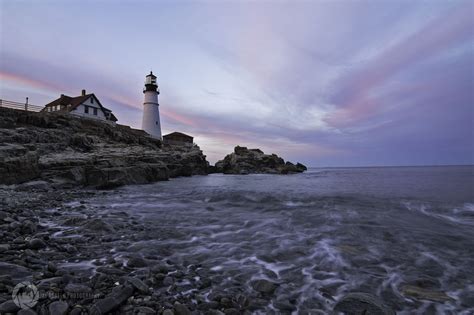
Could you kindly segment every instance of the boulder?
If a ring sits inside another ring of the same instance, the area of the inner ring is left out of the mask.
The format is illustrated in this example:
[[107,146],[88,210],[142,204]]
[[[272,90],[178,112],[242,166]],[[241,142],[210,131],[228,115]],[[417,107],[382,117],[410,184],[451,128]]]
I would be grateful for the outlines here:
[[370,294],[358,292],[350,293],[346,295],[336,303],[334,307],[334,311],[345,314],[358,315],[370,314],[373,315],[395,315],[395,312],[387,307],[376,297]]

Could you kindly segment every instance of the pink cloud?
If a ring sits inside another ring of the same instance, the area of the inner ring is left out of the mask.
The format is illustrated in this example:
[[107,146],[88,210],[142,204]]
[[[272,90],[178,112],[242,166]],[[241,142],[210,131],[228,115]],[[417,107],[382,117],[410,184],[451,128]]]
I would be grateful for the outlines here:
[[325,120],[332,126],[341,127],[375,115],[383,106],[374,95],[378,88],[388,84],[398,74],[411,68],[415,65],[426,61],[463,40],[467,40],[473,37],[474,20],[472,18],[472,11],[464,6],[459,6],[447,14],[434,19],[420,30],[384,51],[375,59],[371,61],[364,67],[342,79],[341,86],[336,96],[335,105],[339,108]]

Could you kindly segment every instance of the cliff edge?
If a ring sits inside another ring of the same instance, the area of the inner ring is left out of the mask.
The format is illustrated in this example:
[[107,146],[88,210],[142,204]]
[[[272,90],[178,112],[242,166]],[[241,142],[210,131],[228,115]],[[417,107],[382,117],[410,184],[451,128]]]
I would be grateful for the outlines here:
[[0,184],[16,184],[38,179],[62,186],[75,185],[109,188],[129,184],[143,184],[179,176],[203,175],[208,173],[208,163],[205,156],[197,145],[189,147],[162,145],[161,141],[150,137],[143,131],[120,125],[114,125],[100,121],[75,117],[67,114],[27,112],[0,107]]

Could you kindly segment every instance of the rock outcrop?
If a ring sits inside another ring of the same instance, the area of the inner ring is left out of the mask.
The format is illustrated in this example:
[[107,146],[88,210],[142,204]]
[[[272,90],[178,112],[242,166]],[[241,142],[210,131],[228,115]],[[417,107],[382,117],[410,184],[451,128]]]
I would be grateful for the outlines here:
[[288,161],[286,162],[280,157],[275,154],[266,154],[259,149],[249,149],[245,147],[237,146],[234,149],[234,153],[229,154],[222,160],[218,161],[212,169],[212,172],[228,174],[248,174],[255,173],[278,174],[300,173],[307,170],[306,166],[300,163],[294,164]]
[[143,184],[179,176],[188,176],[208,173],[208,162],[198,146],[187,147],[162,145],[161,141],[150,137],[141,130],[135,130],[123,125],[113,125],[104,122],[80,118],[68,114],[50,113],[36,113],[0,108],[0,184],[17,184],[36,179],[43,179],[58,185],[74,185],[91,186],[99,188],[109,188],[127,184]]

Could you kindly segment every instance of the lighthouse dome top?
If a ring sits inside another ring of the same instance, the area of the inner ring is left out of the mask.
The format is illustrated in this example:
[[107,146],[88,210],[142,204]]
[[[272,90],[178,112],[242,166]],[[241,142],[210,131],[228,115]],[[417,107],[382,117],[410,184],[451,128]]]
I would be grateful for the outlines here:
[[149,72],[151,73],[147,75],[147,77],[151,77],[156,78],[156,76],[154,75],[152,71]]

